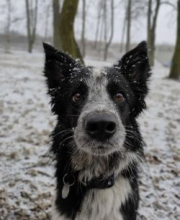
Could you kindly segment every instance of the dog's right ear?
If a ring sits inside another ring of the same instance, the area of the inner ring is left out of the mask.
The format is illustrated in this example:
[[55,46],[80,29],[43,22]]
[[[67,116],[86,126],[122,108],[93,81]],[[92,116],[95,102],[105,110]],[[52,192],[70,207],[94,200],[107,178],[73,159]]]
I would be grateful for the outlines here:
[[74,68],[77,67],[77,62],[67,54],[57,50],[49,44],[43,43],[44,50],[45,54],[45,63],[44,72],[46,79],[47,77],[47,82],[49,89],[51,89],[59,87],[61,83],[67,79],[73,71]]

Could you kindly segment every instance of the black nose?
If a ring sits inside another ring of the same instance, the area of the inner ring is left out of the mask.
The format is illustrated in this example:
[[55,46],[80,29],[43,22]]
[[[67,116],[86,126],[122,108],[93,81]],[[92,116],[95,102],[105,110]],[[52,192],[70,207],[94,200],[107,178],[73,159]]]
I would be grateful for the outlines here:
[[109,114],[94,114],[87,116],[87,117],[85,121],[85,128],[87,133],[93,138],[100,141],[104,141],[107,139],[108,139],[115,133],[116,129],[116,120],[114,116]]

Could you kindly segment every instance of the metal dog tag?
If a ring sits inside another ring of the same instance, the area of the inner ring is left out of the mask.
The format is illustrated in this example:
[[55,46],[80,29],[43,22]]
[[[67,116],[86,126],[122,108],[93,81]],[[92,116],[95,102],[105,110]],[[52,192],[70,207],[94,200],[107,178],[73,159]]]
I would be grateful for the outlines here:
[[71,175],[65,174],[63,178],[63,182],[64,184],[62,190],[62,198],[65,199],[68,197],[70,189],[70,187],[74,185],[75,181],[75,179],[73,175]]
[[70,185],[64,184],[62,191],[62,197],[63,199],[67,198],[70,190]]

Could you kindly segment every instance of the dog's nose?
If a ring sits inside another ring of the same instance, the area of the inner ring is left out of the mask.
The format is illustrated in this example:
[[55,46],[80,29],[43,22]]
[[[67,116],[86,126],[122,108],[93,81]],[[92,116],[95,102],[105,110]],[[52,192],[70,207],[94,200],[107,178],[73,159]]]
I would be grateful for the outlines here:
[[105,140],[110,138],[115,133],[116,129],[116,120],[114,116],[109,114],[94,114],[87,116],[87,117],[85,121],[85,128],[87,133],[93,138],[100,141],[105,141]]

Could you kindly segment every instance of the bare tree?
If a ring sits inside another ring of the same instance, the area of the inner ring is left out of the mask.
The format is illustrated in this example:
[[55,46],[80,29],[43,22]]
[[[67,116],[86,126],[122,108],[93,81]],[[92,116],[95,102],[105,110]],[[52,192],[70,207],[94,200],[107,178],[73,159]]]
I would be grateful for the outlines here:
[[6,32],[5,30],[6,34],[6,40],[7,42],[6,47],[6,51],[7,53],[10,52],[11,38],[10,30],[11,26],[11,10],[12,12],[11,7],[11,0],[6,0],[7,6],[7,17]]
[[97,48],[99,54],[101,52],[101,48],[103,40],[104,26],[105,25],[104,22],[104,0],[100,0],[97,8],[98,10],[98,20],[96,28],[96,34],[94,47]]
[[150,65],[153,66],[154,66],[154,62],[155,48],[155,38],[156,32],[157,20],[160,6],[161,2],[161,0],[156,0],[156,3],[154,15],[153,16],[152,9],[152,0],[149,0],[148,5],[147,22],[147,40],[149,51],[149,55]]
[[102,52],[101,51],[101,47],[103,40],[103,32],[105,24],[104,23],[104,16],[103,13],[100,19],[100,26],[99,30],[100,28],[100,33],[98,43],[99,41],[98,45],[98,49],[97,47],[98,50],[98,53]]
[[61,4],[59,3],[62,3],[58,0],[54,0],[52,1],[53,5],[53,45],[58,49],[62,49],[61,40],[61,36],[59,27],[60,23],[60,10]]
[[[108,50],[113,38],[114,30],[114,0],[111,0],[111,31],[110,36],[108,41],[107,42],[107,38],[106,36],[105,41],[106,39],[105,44],[104,59],[105,61],[107,58]],[[107,31],[106,29],[105,31]],[[106,8],[105,9],[106,11]]]
[[132,14],[131,10],[132,4],[132,0],[128,0],[127,11],[127,33],[126,48],[126,52],[129,51],[130,47],[130,39],[131,35],[130,37],[131,31],[131,12]]
[[101,18],[102,14],[101,16],[102,6],[101,8],[102,4],[102,0],[101,0],[98,5],[97,9],[98,13],[97,20],[96,30],[95,39],[94,47],[97,48],[98,39],[100,28],[100,24]]
[[38,4],[38,0],[35,0],[35,5],[33,9],[33,1],[31,0],[29,3],[29,0],[25,0],[26,6],[26,11],[27,27],[28,43],[28,52],[31,53],[33,48],[34,43],[36,38],[36,32],[37,20]]
[[104,41],[106,45],[107,39],[107,0],[104,0],[103,10],[103,14],[104,26]]
[[50,9],[49,11],[50,6],[49,3],[46,7],[46,12],[45,25],[45,36],[44,34],[45,42],[47,40],[48,36],[48,27],[49,21]]
[[152,0],[150,0],[148,1],[148,5],[147,20],[147,44],[150,45],[150,41],[151,31],[151,23],[152,9]]
[[[136,21],[136,25],[138,23],[138,19],[143,17],[146,16],[145,10],[147,6],[147,1],[145,0],[136,0],[138,1],[130,0],[122,0],[118,3],[122,4],[123,2],[125,6],[125,11],[123,23],[122,27],[122,31],[120,47],[120,52],[124,51],[123,50],[123,44],[125,36],[126,36],[126,42],[125,49],[127,52],[130,48],[131,42],[131,30],[132,22]],[[122,5],[121,8],[122,10]]]
[[173,57],[172,64],[170,72],[170,74],[169,78],[174,79],[180,79],[180,0],[177,0],[177,37],[175,49]]
[[124,51],[123,50],[123,42],[125,34],[126,29],[127,15],[127,10],[125,10],[124,20],[123,23],[122,34],[120,46],[120,52]]
[[79,58],[83,63],[83,59],[76,41],[75,39],[74,32],[74,22],[77,11],[79,0],[65,0],[63,4],[61,13],[59,25],[59,29],[61,37],[61,42],[62,50],[69,53],[70,54],[75,58]]
[[[169,0],[169,1],[163,1],[161,2],[161,5],[164,4],[172,7],[174,10],[177,10],[176,4],[172,3],[172,0]],[[171,1],[171,2],[170,1]]]
[[86,47],[85,42],[85,31],[86,17],[86,0],[83,0],[82,9],[82,28],[81,37],[82,51],[82,55],[84,58],[85,54],[85,45]]

